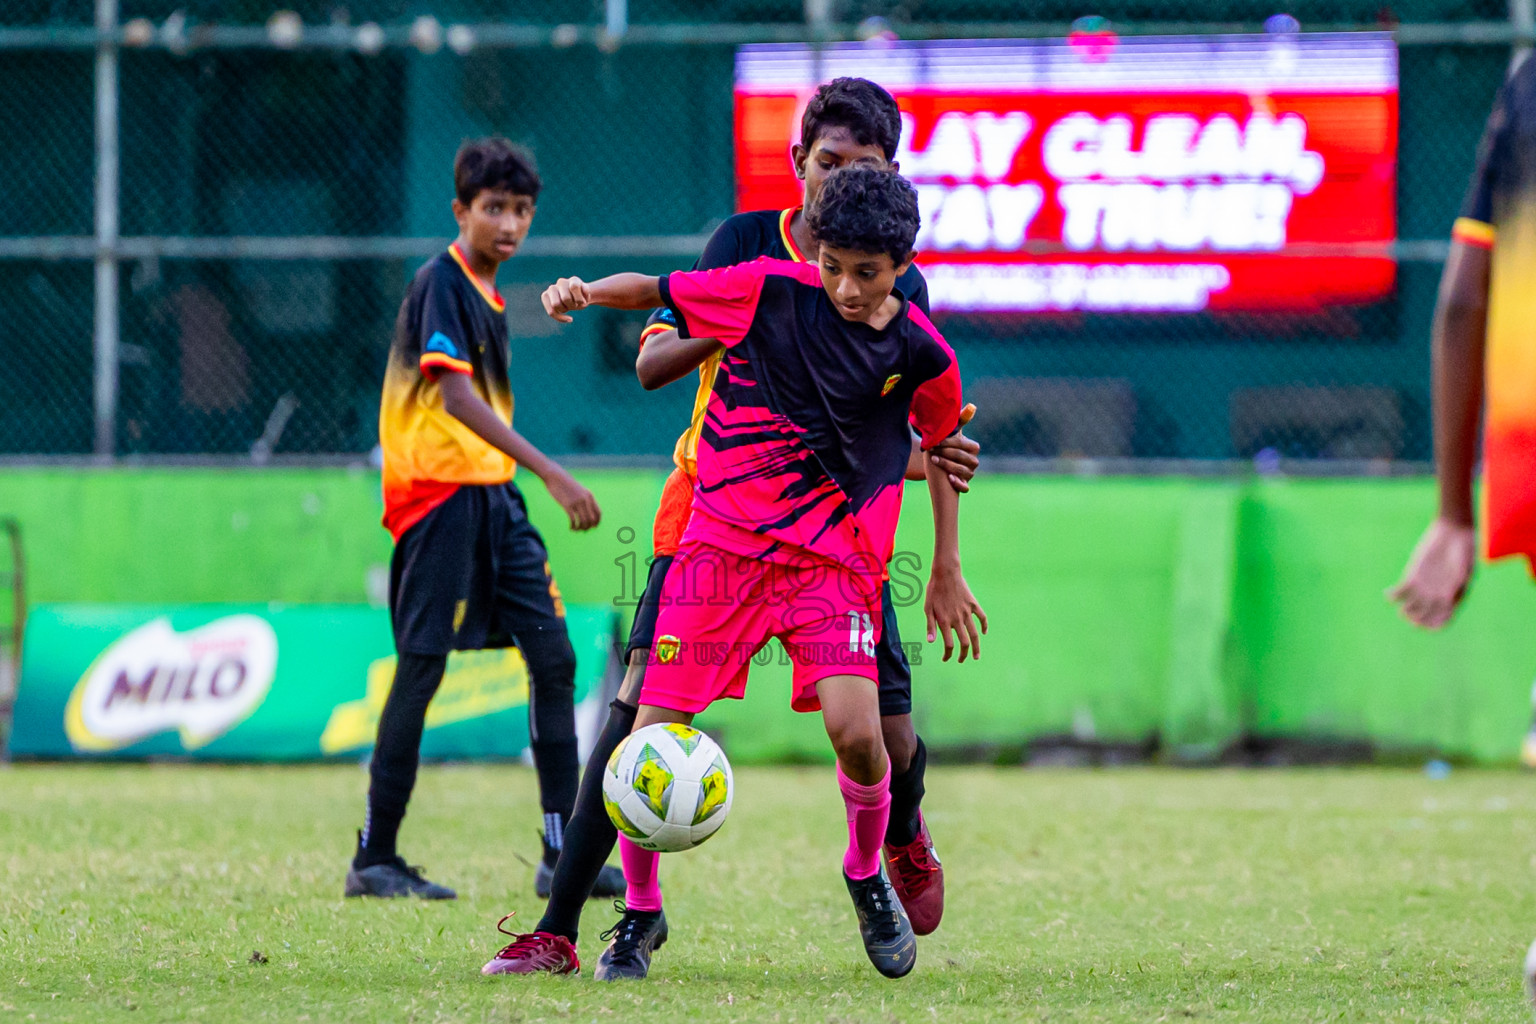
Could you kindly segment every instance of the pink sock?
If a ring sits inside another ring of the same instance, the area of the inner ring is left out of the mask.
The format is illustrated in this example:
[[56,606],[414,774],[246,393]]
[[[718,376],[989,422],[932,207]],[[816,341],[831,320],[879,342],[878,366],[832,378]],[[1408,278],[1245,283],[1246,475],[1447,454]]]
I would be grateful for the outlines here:
[[849,833],[849,844],[844,860],[844,871],[848,877],[857,880],[872,877],[879,869],[879,854],[888,823],[891,802],[889,790],[890,772],[875,785],[862,785],[848,778],[839,764],[837,771],[837,780],[845,801]]
[[658,877],[660,853],[643,850],[622,834],[619,840],[623,870],[627,885],[627,891],[625,904],[628,909],[646,911],[658,911],[662,909],[662,900]]

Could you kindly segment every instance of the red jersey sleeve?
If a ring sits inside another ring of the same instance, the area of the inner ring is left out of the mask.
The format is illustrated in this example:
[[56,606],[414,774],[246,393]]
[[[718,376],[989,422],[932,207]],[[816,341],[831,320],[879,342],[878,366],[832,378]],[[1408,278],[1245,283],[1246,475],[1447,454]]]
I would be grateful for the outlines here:
[[728,348],[741,342],[752,324],[761,294],[768,260],[757,261],[704,271],[677,272],[660,277],[659,283],[663,301],[676,315],[678,332],[684,338],[714,338]]
[[922,448],[926,451],[957,431],[963,405],[961,380],[957,360],[952,349],[925,315],[915,307],[909,307],[909,314],[916,329],[917,343],[913,361],[915,369],[922,378],[912,396],[908,421],[920,436]]

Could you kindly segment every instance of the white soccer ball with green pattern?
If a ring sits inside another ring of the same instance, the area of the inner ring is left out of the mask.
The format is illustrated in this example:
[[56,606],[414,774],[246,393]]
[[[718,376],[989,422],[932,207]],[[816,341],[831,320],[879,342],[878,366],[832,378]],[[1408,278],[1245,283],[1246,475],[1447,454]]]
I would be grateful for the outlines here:
[[731,767],[719,745],[702,731],[679,724],[654,724],[638,730],[621,742],[607,762],[602,778],[605,808],[616,829],[643,849],[660,852],[678,852],[696,847],[717,832],[725,820],[731,804],[733,785]]

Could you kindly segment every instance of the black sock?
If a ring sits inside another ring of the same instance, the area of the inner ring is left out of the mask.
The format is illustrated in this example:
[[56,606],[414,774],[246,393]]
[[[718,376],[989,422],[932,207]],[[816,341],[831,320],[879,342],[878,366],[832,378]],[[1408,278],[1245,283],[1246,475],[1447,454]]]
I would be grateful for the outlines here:
[[638,708],[616,699],[587,763],[576,802],[576,811],[567,824],[562,853],[555,867],[548,907],[535,930],[566,936],[572,943],[576,941],[581,911],[603,866],[616,843],[617,833],[605,810],[602,791],[603,772],[612,751],[631,733]]
[[543,815],[542,852],[542,861],[547,866],[553,868],[557,862],[563,847],[564,834],[567,823],[566,816],[558,812],[545,811]]
[[426,709],[441,682],[446,665],[446,656],[400,654],[394,680],[380,718],[375,747],[371,760],[367,818],[359,839],[354,865],[359,868],[389,861],[396,856],[396,840],[416,779]]
[[885,844],[898,847],[910,845],[916,838],[920,827],[919,816],[919,806],[925,792],[924,779],[926,764],[926,749],[921,739],[917,738],[915,750],[907,770],[898,775],[892,774],[889,788],[891,796],[890,816],[885,838]]
[[530,746],[537,774],[545,828],[544,862],[553,867],[563,843],[563,833],[574,812],[580,769],[575,731],[574,698],[575,655],[566,631],[562,628],[518,633],[518,643],[529,668],[529,698]]
[[565,841],[564,837],[575,809],[580,768],[576,740],[555,742],[539,741],[531,744],[533,758],[538,777],[544,825],[543,861],[548,867],[554,867]]
[[544,824],[543,862],[553,868],[565,842],[564,837],[575,809],[579,774],[579,764],[577,744],[575,740],[556,742],[542,741],[532,744],[532,754],[538,776]]

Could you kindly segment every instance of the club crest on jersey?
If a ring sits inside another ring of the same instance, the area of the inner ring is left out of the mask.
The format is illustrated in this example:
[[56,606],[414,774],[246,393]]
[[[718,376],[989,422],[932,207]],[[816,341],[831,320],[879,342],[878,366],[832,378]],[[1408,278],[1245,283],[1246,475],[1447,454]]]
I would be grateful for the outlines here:
[[884,397],[890,393],[899,382],[901,378],[901,374],[897,373],[889,376],[885,381],[881,390],[881,397]]
[[668,664],[675,660],[680,651],[681,643],[678,637],[671,635],[664,635],[656,639],[655,648],[657,660],[663,664]]

